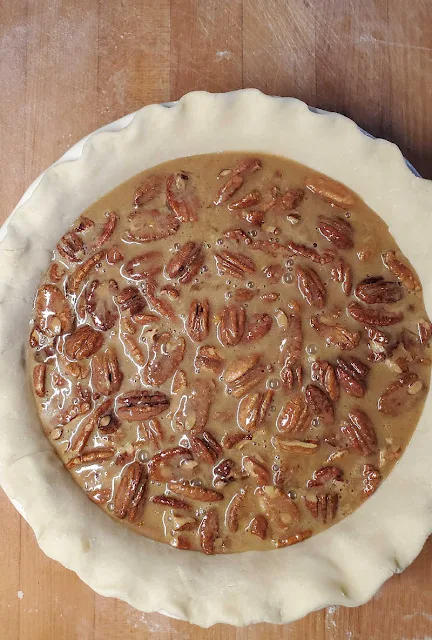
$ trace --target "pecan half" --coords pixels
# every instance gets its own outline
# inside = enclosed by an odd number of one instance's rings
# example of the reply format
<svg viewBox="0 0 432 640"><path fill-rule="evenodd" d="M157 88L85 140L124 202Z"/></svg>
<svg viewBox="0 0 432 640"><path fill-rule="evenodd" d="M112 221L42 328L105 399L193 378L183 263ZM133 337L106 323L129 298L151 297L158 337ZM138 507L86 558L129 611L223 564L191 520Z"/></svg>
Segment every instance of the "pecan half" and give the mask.
<svg viewBox="0 0 432 640"><path fill-rule="evenodd" d="M274 440L276 446L279 450L287 452L293 454L306 455L315 454L319 446L319 442L310 440L300 440L284 439L277 435Z"/></svg>
<svg viewBox="0 0 432 640"><path fill-rule="evenodd" d="M199 536L201 548L204 553L208 555L214 554L214 549L215 541L219 534L219 523L218 514L215 509L211 509L204 515L199 528Z"/></svg>
<svg viewBox="0 0 432 640"><path fill-rule="evenodd" d="M216 374L220 373L222 370L224 365L224 361L218 353L215 347L205 345L207 346L201 346L198 348L194 362L195 371L199 373L201 369L205 369L211 371Z"/></svg>
<svg viewBox="0 0 432 640"><path fill-rule="evenodd" d="M133 202L135 207L137 208L142 206L153 200L161 194L162 190L162 177L158 175L152 175L147 178L140 184L135 192Z"/></svg>
<svg viewBox="0 0 432 640"><path fill-rule="evenodd" d="M88 325L82 325L75 332L67 336L64 343L64 354L71 360L80 360L89 357L97 352L101 347L104 341L104 337L102 333L93 329Z"/></svg>
<svg viewBox="0 0 432 640"><path fill-rule="evenodd" d="M384 309L379 309L367 308L356 302L352 302L348 304L347 311L352 318L363 325L382 326L388 326L396 324L402 321L404 316L402 312L391 312Z"/></svg>
<svg viewBox="0 0 432 640"><path fill-rule="evenodd" d="M378 400L378 410L387 415L394 416L411 409L417 402L423 398L426 390L424 384L417 374L413 373L406 373L390 384L385 390Z"/></svg>
<svg viewBox="0 0 432 640"><path fill-rule="evenodd" d="M334 410L329 395L316 386L311 384L305 388L305 396L306 402L312 414L319 417L325 425L329 425L333 423L334 419Z"/></svg>
<svg viewBox="0 0 432 640"><path fill-rule="evenodd" d="M147 280L145 284L144 293L145 297L150 308L158 313L175 324L179 323L178 322L178 318L176 314L172 305L166 300L159 299L156 295L156 288L157 286L155 280Z"/></svg>
<svg viewBox="0 0 432 640"><path fill-rule="evenodd" d="M168 205L178 219L183 223L194 222L198 221L198 211L200 204L188 174L182 172L178 172L168 177L166 187L166 197Z"/></svg>
<svg viewBox="0 0 432 640"><path fill-rule="evenodd" d="M187 333L192 340L196 342L200 342L207 338L209 331L209 311L210 307L208 299L205 299L200 302L196 300L193 300L190 305L186 326Z"/></svg>
<svg viewBox="0 0 432 640"><path fill-rule="evenodd" d="M333 325L328 325L321 322L318 316L311 316L310 323L314 330L329 343L343 350L348 350L356 348L359 344L360 340L360 332L352 332L337 323Z"/></svg>
<svg viewBox="0 0 432 640"><path fill-rule="evenodd" d="M223 375L223 379L227 386L227 393L236 398L240 397L244 395L261 381L265 375L265 367L259 363L259 355L254 354L243 358L239 358L232 362L226 369Z"/></svg>
<svg viewBox="0 0 432 640"><path fill-rule="evenodd" d="M160 386L170 378L183 360L186 346L185 340L182 336L173 335L167 331L159 334L154 335L149 346L149 355L148 360L143 372L143 379L145 383L150 386Z"/></svg>
<svg viewBox="0 0 432 640"><path fill-rule="evenodd" d="M245 158L237 163L237 165L231 170L231 174L234 175L245 174L247 175L261 169L262 165L260 160L257 158Z"/></svg>
<svg viewBox="0 0 432 640"><path fill-rule="evenodd" d="M271 316L265 313L257 313L253 315L252 320L249 324L244 339L247 342L263 339L261 338L268 334L272 326L273 322Z"/></svg>
<svg viewBox="0 0 432 640"><path fill-rule="evenodd" d="M250 534L255 535L263 540L266 538L268 526L268 522L264 515L260 514L255 516L251 522L249 528Z"/></svg>
<svg viewBox="0 0 432 640"><path fill-rule="evenodd" d="M285 314L286 320L284 318L284 337L280 346L280 355L279 362L287 366L293 366L298 364L301 360L303 345L303 339L301 315L298 313L293 313L289 314Z"/></svg>
<svg viewBox="0 0 432 640"><path fill-rule="evenodd" d="M362 472L363 478L363 493L366 498L373 494L377 489L381 481L381 475L378 469L370 464L365 464Z"/></svg>
<svg viewBox="0 0 432 640"><path fill-rule="evenodd" d="M168 263L166 267L166 273L169 278L173 279L177 279L180 284L189 284L199 271L203 264L202 245L191 241L188 241L183 245Z"/></svg>
<svg viewBox="0 0 432 640"><path fill-rule="evenodd" d="M301 294L308 304L316 308L321 309L325 306L327 297L326 289L322 281L314 269L310 268L301 268L299 265L296 270L298 288Z"/></svg>
<svg viewBox="0 0 432 640"><path fill-rule="evenodd" d="M182 500L172 497L164 495L155 495L150 498L150 502L167 507L175 509L184 510L188 510L188 511L192 509L191 505Z"/></svg>
<svg viewBox="0 0 432 640"><path fill-rule="evenodd" d="M72 442L71 446L71 450L81 453L86 445L93 431L100 426L101 419L106 416L111 416L113 405L113 401L109 399L103 401L90 415L81 422Z"/></svg>
<svg viewBox="0 0 432 640"><path fill-rule="evenodd" d="M239 427L246 431L254 431L262 424L266 417L270 407L274 393L270 389L262 393L251 393L245 396L239 403L237 415L237 420Z"/></svg>
<svg viewBox="0 0 432 640"><path fill-rule="evenodd" d="M265 215L265 211L251 210L253 211L240 210L239 213L240 217L248 223L252 225L259 226L263 225Z"/></svg>
<svg viewBox="0 0 432 640"><path fill-rule="evenodd" d="M432 324L428 321L423 319L418 322L418 332L420 341L423 346L428 343L432 335Z"/></svg>
<svg viewBox="0 0 432 640"><path fill-rule="evenodd" d="M176 217L170 213L156 210L138 209L128 215L129 228L125 232L123 238L126 242L137 243L146 243L166 238L174 234L179 230L180 222Z"/></svg>
<svg viewBox="0 0 432 640"><path fill-rule="evenodd" d="M147 478L144 466L138 462L134 462L124 468L116 491L114 497L113 503L114 509L113 511L116 517L123 519L127 516L130 521L134 522L137 518L138 511L140 504L143 499L147 483Z"/></svg>
<svg viewBox="0 0 432 640"><path fill-rule="evenodd" d="M234 194L243 184L243 179L241 175L236 174L231 177L218 191L217 195L212 203L218 206L228 201Z"/></svg>
<svg viewBox="0 0 432 640"><path fill-rule="evenodd" d="M66 467L69 469L79 466L92 465L96 463L100 463L110 459L114 457L115 453L115 449L102 447L100 447L93 449L89 450L86 452L72 458L66 463Z"/></svg>
<svg viewBox="0 0 432 640"><path fill-rule="evenodd" d="M104 224L100 235L96 238L92 244L91 249L96 251L107 242L114 232L116 226L117 220L117 216L115 212L110 212L108 211L104 214L107 219L106 223Z"/></svg>
<svg viewBox="0 0 432 640"><path fill-rule="evenodd" d="M338 356L337 360L336 373L340 386L350 395L357 398L363 398L366 392L366 381L369 371L369 367L356 358L348 356L344 359Z"/></svg>
<svg viewBox="0 0 432 640"><path fill-rule="evenodd" d="M151 251L137 255L126 263L124 267L124 271L127 277L136 281L143 280L153 276L161 272L163 267L162 256L161 252L157 251Z"/></svg>
<svg viewBox="0 0 432 640"><path fill-rule="evenodd" d="M87 414L90 410L91 406L91 393L89 389L84 389L79 382L77 385L77 393L70 404L68 405L57 414L55 418L55 424L58 426L64 426L79 416ZM57 386L54 380L52 382L53 386Z"/></svg>
<svg viewBox="0 0 432 640"><path fill-rule="evenodd" d="M318 264L324 265L329 263L333 261L335 257L335 252L330 250L324 251L321 255L313 248L290 241L291 242L287 242L286 246L293 254L309 259L314 262Z"/></svg>
<svg viewBox="0 0 432 640"><path fill-rule="evenodd" d="M76 295L79 290L81 285L85 280L90 273L95 267L99 263L100 263L105 255L105 251L100 251L93 255L85 262L81 265L68 277L66 287L67 293L71 295Z"/></svg>
<svg viewBox="0 0 432 640"><path fill-rule="evenodd" d="M292 188L285 191L281 198L281 202L284 208L285 209L291 211L296 208L300 205L304 198L304 190L299 188Z"/></svg>
<svg viewBox="0 0 432 640"><path fill-rule="evenodd" d="M259 203L261 198L260 192L255 189L250 192L246 194L238 200L228 205L228 210L246 209Z"/></svg>
<svg viewBox="0 0 432 640"><path fill-rule="evenodd" d="M232 534L238 531L239 523L239 512L244 503L245 497L245 491L240 491L234 495L227 507L225 514L225 519L226 525L228 529Z"/></svg>
<svg viewBox="0 0 432 640"><path fill-rule="evenodd" d="M145 306L145 300L140 292L136 286L130 286L123 289L120 294L117 294L116 301L122 312L129 310L131 316L135 315L140 313Z"/></svg>
<svg viewBox="0 0 432 640"><path fill-rule="evenodd" d="M133 390L118 397L118 405L117 413L120 418L124 419L128 422L142 421L158 415L169 408L170 401L166 394L157 391L137 390Z"/></svg>
<svg viewBox="0 0 432 640"><path fill-rule="evenodd" d="M390 304L399 301L403 296L403 292L399 284L394 281L387 281L380 276L366 278L356 286L354 293L361 301L367 304Z"/></svg>
<svg viewBox="0 0 432 640"><path fill-rule="evenodd" d="M213 381L197 378L190 386L190 392L182 396L177 410L174 414L172 422L173 429L180 432L195 435L203 430L207 423L211 404L214 398L214 394L215 386Z"/></svg>
<svg viewBox="0 0 432 640"><path fill-rule="evenodd" d="M72 310L62 291L56 285L46 284L41 286L38 290L35 301L35 319L37 328L45 335L49 336L53 336L71 332L74 324L74 318Z"/></svg>
<svg viewBox="0 0 432 640"><path fill-rule="evenodd" d="M252 244L252 240L246 232L241 229L227 229L223 234L224 237L230 240L234 240L237 244L241 242L247 245Z"/></svg>
<svg viewBox="0 0 432 640"><path fill-rule="evenodd" d="M346 207L355 203L357 199L356 195L344 185L326 176L321 176L315 175L305 181L305 186L311 191L323 199L339 207Z"/></svg>
<svg viewBox="0 0 432 640"><path fill-rule="evenodd" d="M343 478L343 472L340 468L333 466L325 466L313 472L312 479L307 482L307 487L309 488L317 486L323 486L328 482L337 481L341 481Z"/></svg>
<svg viewBox="0 0 432 640"><path fill-rule="evenodd" d="M235 469L235 464L233 460L229 459L224 459L216 465L213 469L213 473L214 479L213 483L215 487L222 487L234 480L237 476Z"/></svg>
<svg viewBox="0 0 432 640"><path fill-rule="evenodd" d="M299 511L296 505L285 492L278 488L273 486L263 486L258 488L255 492L258 498L262 510L272 525L277 529L285 529L299 520Z"/></svg>
<svg viewBox="0 0 432 640"><path fill-rule="evenodd" d="M41 398L45 396L46 390L46 374L47 368L45 364L39 364L34 367L33 372L33 382L36 395Z"/></svg>
<svg viewBox="0 0 432 640"><path fill-rule="evenodd" d="M183 481L169 481L167 484L168 489L172 492L183 497L200 502L215 502L223 500L224 496L219 492L197 485L192 485Z"/></svg>
<svg viewBox="0 0 432 640"><path fill-rule="evenodd" d="M246 319L246 312L243 306L232 304L225 307L223 311L217 328L218 332L218 338L225 347L237 345L243 337L245 329Z"/></svg>
<svg viewBox="0 0 432 640"><path fill-rule="evenodd" d="M318 382L328 394L332 401L337 401L339 397L339 385L335 369L329 362L318 359L311 364L311 376L312 380Z"/></svg>
<svg viewBox="0 0 432 640"><path fill-rule="evenodd" d="M113 328L119 317L117 309L113 304L109 304L104 294L104 290L108 287L107 283L101 283L96 279L87 285L82 295L83 302L82 309L88 311L91 317L95 327L101 331L107 331ZM102 290L102 294L98 296L96 292Z"/></svg>
<svg viewBox="0 0 432 640"><path fill-rule="evenodd" d="M101 395L108 396L119 391L123 379L123 375L121 371L115 349L111 348L93 356L91 361L92 377L92 383L94 387Z"/></svg>
<svg viewBox="0 0 432 640"><path fill-rule="evenodd" d="M271 481L271 474L270 470L265 463L253 456L244 456L242 462L242 470L250 476L255 478L257 482L260 486L269 485Z"/></svg>
<svg viewBox="0 0 432 640"><path fill-rule="evenodd" d="M354 246L352 235L353 231L351 224L345 220L339 217L335 218L331 218L324 216L319 216L317 227L320 233L332 244L341 250L350 249Z"/></svg>
<svg viewBox="0 0 432 640"><path fill-rule="evenodd" d="M243 254L225 251L214 254L217 270L219 275L228 275L240 279L244 279L245 275L248 274L254 273L255 269L255 266L252 260L247 256Z"/></svg>
<svg viewBox="0 0 432 640"><path fill-rule="evenodd" d="M159 482L165 482L168 480L172 481L175 473L174 465L176 464L181 474L181 464L186 460L190 460L192 455L189 449L181 446L178 446L173 448L167 449L158 453L152 457L147 466L150 479Z"/></svg>
<svg viewBox="0 0 432 640"><path fill-rule="evenodd" d="M301 433L309 426L311 417L304 396L300 393L287 403L280 412L276 422L277 430L284 433Z"/></svg>
<svg viewBox="0 0 432 640"><path fill-rule="evenodd" d="M189 438L190 448L195 458L201 462L205 462L209 464L214 464L222 452L222 448L213 436L209 432L203 431L201 437L195 436L190 436Z"/></svg>
<svg viewBox="0 0 432 640"><path fill-rule="evenodd" d="M350 411L348 416L349 420L343 423L341 427L341 431L347 438L349 449L364 456L369 455L375 451L377 446L377 438L371 421L367 414L358 408L355 408Z"/></svg>
<svg viewBox="0 0 432 640"><path fill-rule="evenodd" d="M315 519L321 520L323 523L327 523L335 518L337 513L339 498L338 494L326 493L328 494L320 494L316 495L315 499L311 500L305 497L305 505Z"/></svg>
<svg viewBox="0 0 432 640"><path fill-rule="evenodd" d="M285 538L279 539L277 542L277 547L280 548L297 544L307 539L312 536L313 532L312 530L306 530L292 535Z"/></svg>
<svg viewBox="0 0 432 640"><path fill-rule="evenodd" d="M242 448L246 442L252 440L252 435L249 433L233 433L235 434L230 434L223 437L222 442L223 446L227 449L238 448Z"/></svg>
<svg viewBox="0 0 432 640"><path fill-rule="evenodd" d="M331 271L331 278L335 281L341 283L342 289L346 296L350 296L352 289L352 270L349 264L342 259L343 258L338 258L334 266Z"/></svg>
<svg viewBox="0 0 432 640"><path fill-rule="evenodd" d="M396 258L396 252L392 251L388 251L381 256L384 264L404 285L409 291L421 291L422 288L419 280L415 273L405 264Z"/></svg>
<svg viewBox="0 0 432 640"><path fill-rule="evenodd" d="M187 379L185 371L179 369L175 373L172 380L171 388L171 392L174 396L183 391L187 388Z"/></svg>
<svg viewBox="0 0 432 640"><path fill-rule="evenodd" d="M82 262L86 249L82 238L76 232L72 231L62 236L62 237L57 245L57 249L60 255L69 262L74 263Z"/></svg>
<svg viewBox="0 0 432 640"><path fill-rule="evenodd" d="M290 250L284 245L280 243L269 241L271 240L256 240L251 244L251 249L260 251L274 258L282 256L290 256Z"/></svg>

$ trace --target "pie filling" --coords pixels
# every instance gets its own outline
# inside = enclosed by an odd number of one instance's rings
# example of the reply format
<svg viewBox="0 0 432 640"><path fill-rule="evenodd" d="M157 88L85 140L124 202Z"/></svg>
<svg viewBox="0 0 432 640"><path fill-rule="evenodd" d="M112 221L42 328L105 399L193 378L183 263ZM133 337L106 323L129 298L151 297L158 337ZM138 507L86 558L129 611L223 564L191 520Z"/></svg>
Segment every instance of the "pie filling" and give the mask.
<svg viewBox="0 0 432 640"><path fill-rule="evenodd" d="M60 240L35 299L28 360L41 426L69 472L89 497L113 518L149 538L209 554L271 549L298 543L347 516L378 488L405 449L422 411L430 375L429 343L431 332L417 275L399 250L385 223L346 187L297 163L275 156L222 153L176 159L135 176L90 207Z"/></svg>

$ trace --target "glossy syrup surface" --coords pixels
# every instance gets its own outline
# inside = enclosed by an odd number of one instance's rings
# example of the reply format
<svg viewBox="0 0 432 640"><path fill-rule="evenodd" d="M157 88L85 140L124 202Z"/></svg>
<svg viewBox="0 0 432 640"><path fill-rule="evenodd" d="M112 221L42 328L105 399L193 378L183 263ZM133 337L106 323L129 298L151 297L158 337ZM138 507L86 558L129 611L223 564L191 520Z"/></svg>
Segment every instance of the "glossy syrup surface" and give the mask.
<svg viewBox="0 0 432 640"><path fill-rule="evenodd" d="M430 329L419 281L380 217L347 188L299 164L274 156L225 153L178 159L148 170L118 187L84 212L54 250L52 263L37 293L28 358L42 428L71 474L89 497L114 518L146 536L180 548L222 553L269 549L297 543L348 515L376 490L405 449L421 413L430 377L429 343Z"/></svg>

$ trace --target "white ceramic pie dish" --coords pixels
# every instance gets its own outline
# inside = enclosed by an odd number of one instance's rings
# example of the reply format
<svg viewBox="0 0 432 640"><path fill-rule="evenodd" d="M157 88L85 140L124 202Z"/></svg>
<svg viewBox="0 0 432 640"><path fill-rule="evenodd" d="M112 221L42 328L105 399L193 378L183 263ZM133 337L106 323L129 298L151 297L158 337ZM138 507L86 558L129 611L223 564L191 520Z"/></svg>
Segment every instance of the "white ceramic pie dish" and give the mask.
<svg viewBox="0 0 432 640"><path fill-rule="evenodd" d="M89 136L74 147L75 159L65 156L45 172L29 198L16 209L0 247L0 343L2 349L0 419L0 478L3 488L34 530L42 551L74 571L99 594L121 598L142 611L159 611L206 627L218 622L240 625L258 622L289 622L325 605L355 606L368 600L388 577L407 566L415 558L432 529L431 488L432 472L428 454L432 444L432 431L429 425L432 401L429 394L422 417L407 451L377 493L352 515L326 531L294 547L273 551L211 556L178 550L142 537L114 522L89 500L66 471L40 428L23 360L34 293L50 259L52 247L82 211L108 191L140 171L175 157L228 150L273 153L291 158L346 184L386 221L401 249L416 269L423 283L426 308L432 314L432 282L428 267L429 238L432 234L432 184L411 174L398 148L388 142L366 137L353 122L337 114L313 114L305 104L293 99L269 97L251 89L227 94L191 93L172 106L151 105Z"/></svg>

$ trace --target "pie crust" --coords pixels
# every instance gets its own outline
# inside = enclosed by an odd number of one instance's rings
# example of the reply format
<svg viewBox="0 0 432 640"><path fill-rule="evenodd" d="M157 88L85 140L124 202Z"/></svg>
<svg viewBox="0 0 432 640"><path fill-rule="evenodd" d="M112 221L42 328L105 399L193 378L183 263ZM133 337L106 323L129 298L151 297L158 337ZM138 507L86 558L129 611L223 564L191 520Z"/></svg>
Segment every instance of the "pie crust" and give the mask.
<svg viewBox="0 0 432 640"><path fill-rule="evenodd" d="M140 536L116 523L90 502L62 465L39 426L37 414L26 372L24 355L34 294L51 257L52 248L81 212L111 189L144 169L177 157L221 151L263 152L286 156L346 184L383 218L401 249L422 279L426 310L432 314L432 281L428 272L429 239L432 234L432 183L412 175L397 147L385 141L367 138L351 120L337 114L316 114L299 100L269 97L251 89L225 94L191 93L173 105L151 105L95 133L76 146L82 154L70 161L68 154L45 172L29 197L16 208L0 246L0 342L2 350L0 421L0 480L8 496L33 529L44 553L71 569L101 595L121 598L142 611L157 611L206 627L219 622L240 625L261 622L286 623L327 605L356 606L368 600L388 577L406 567L416 557L432 527L432 514L429 489L432 478L428 453L432 443L432 434L428 424L432 401L429 393L421 419L405 453L383 485L361 508L328 530L296 546L274 551L211 556L182 552Z"/></svg>

